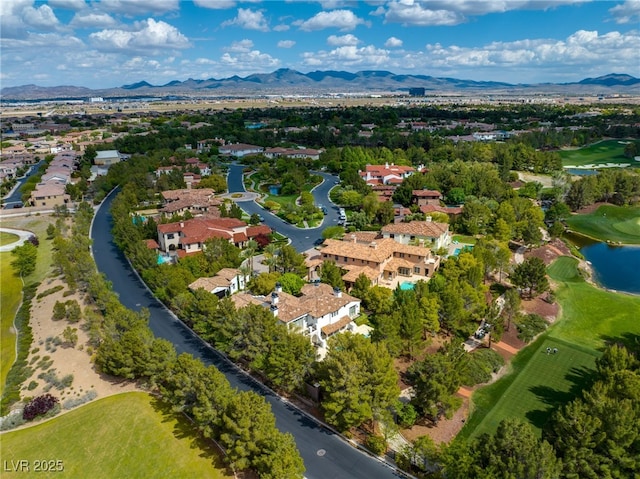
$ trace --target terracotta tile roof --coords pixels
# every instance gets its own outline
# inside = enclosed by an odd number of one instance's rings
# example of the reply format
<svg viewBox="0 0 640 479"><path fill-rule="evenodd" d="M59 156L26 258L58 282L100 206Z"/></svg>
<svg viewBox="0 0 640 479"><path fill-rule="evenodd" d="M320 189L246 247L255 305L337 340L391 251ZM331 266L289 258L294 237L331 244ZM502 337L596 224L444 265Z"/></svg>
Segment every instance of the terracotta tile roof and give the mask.
<svg viewBox="0 0 640 479"><path fill-rule="evenodd" d="M404 268L413 269L414 264L407 260L402 258L394 258L386 264L383 268L385 271L389 271L396 272L400 267Z"/></svg>
<svg viewBox="0 0 640 479"><path fill-rule="evenodd" d="M381 239L367 245L345 241L341 241L332 239L328 239L324 241L326 246L322 250L322 255L335 255L367 261L373 261L377 263L381 263L392 256L397 244L393 239Z"/></svg>
<svg viewBox="0 0 640 479"><path fill-rule="evenodd" d="M420 205L420 211L427 214L434 212L439 212L447 214L457 215L462 213L463 207L444 207L437 205Z"/></svg>
<svg viewBox="0 0 640 479"><path fill-rule="evenodd" d="M442 195L439 191L435 190L413 190L412 193L413 196L418 197L438 198L438 199L442 197Z"/></svg>
<svg viewBox="0 0 640 479"><path fill-rule="evenodd" d="M360 275L360 274L364 274L367 278L373 281L378 279L380 275L380 271L370 267L366 266L354 266L348 268L348 272L342 276L342 279L347 282L354 283ZM346 267L343 269L347 269Z"/></svg>
<svg viewBox="0 0 640 479"><path fill-rule="evenodd" d="M243 243L247 241L248 241L248 237L244 232L240 232L238 233L234 233L233 236L233 242L236 243Z"/></svg>
<svg viewBox="0 0 640 479"><path fill-rule="evenodd" d="M346 326L353 321L349 316L344 316L334 323L325 326L320 329L327 337L335 333Z"/></svg>
<svg viewBox="0 0 640 479"><path fill-rule="evenodd" d="M147 239L149 240L145 240L146 247L150 249L159 249L159 245L155 239Z"/></svg>
<svg viewBox="0 0 640 479"><path fill-rule="evenodd" d="M403 223L405 222L390 224L385 226L380 230L384 233L395 234L402 234L416 236L421 236L431 238L435 238L439 237L447 231L450 226L446 223L441 223L430 221L412 221L408 223Z"/></svg>
<svg viewBox="0 0 640 479"><path fill-rule="evenodd" d="M231 280L233 279L240 274L240 270L235 268L223 268L217 272L216 275L226 279Z"/></svg>
<svg viewBox="0 0 640 479"><path fill-rule="evenodd" d="M343 238L343 241L349 241L353 242L354 240L358 243L364 243L368 244L382 237L377 231L358 231L346 234Z"/></svg>
<svg viewBox="0 0 640 479"><path fill-rule="evenodd" d="M266 225L258 225L256 226L249 226L247 229L247 235L250 239L251 238L255 237L261 234L269 235L272 231L270 227Z"/></svg>
<svg viewBox="0 0 640 479"><path fill-rule="evenodd" d="M218 288L227 288L230 284L230 280L217 276L212 277L202 277L197 279L188 286L192 291L202 288L210 292Z"/></svg>
<svg viewBox="0 0 640 479"><path fill-rule="evenodd" d="M233 295L230 299L234 304L237 309L240 309L247 306L251 304L262 306L267 306L264 300L255 297L247 293L238 293Z"/></svg>

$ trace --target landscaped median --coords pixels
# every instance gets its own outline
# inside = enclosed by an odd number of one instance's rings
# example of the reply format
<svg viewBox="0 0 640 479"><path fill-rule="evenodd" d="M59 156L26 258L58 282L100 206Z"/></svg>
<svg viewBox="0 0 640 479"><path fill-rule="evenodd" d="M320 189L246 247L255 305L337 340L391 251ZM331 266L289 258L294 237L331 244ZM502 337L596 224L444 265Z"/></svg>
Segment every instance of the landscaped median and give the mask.
<svg viewBox="0 0 640 479"><path fill-rule="evenodd" d="M487 432L494 433L500 421L508 417L518 418L528 422L539 432L557 407L575 398L584 387L588 385L595 362L605 344L614 341L625 343L640 335L640 297L609 292L598 288L586 282L578 270L578 260L570 257L559 257L547 270L553 281L557 299L561 306L561 316L552 327L534 342L519 352L513 359L509 367L509 373L495 383L479 390L472 397L472 414L457 439L464 440Z"/></svg>

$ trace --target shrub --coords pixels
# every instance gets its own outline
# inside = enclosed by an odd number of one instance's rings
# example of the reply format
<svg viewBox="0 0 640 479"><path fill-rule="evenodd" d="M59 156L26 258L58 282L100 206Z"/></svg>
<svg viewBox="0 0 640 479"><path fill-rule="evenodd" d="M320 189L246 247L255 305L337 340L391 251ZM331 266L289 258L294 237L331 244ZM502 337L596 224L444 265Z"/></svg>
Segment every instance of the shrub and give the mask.
<svg viewBox="0 0 640 479"><path fill-rule="evenodd" d="M50 394L45 394L35 398L28 403L25 407L23 411L23 418L28 421L32 420L37 417L45 414L55 407L59 400Z"/></svg>
<svg viewBox="0 0 640 479"><path fill-rule="evenodd" d="M387 448L387 444L385 438L381 436L377 435L372 435L367 437L366 442L366 447L374 454L379 456L385 453Z"/></svg>
<svg viewBox="0 0 640 479"><path fill-rule="evenodd" d="M30 391L34 390L38 385L38 383L36 381L32 380L29 384L27 388Z"/></svg>
<svg viewBox="0 0 640 479"><path fill-rule="evenodd" d="M40 299L52 294L53 294L64 289L64 285L58 285L56 286L48 289L42 292L37 295L37 299Z"/></svg>
<svg viewBox="0 0 640 479"><path fill-rule="evenodd" d="M534 314L527 314L517 318L516 322L516 326L518 330L518 338L527 343L533 340L533 338L546 329L548 325L546 321L540 315Z"/></svg>
<svg viewBox="0 0 640 479"><path fill-rule="evenodd" d="M462 379L462 383L468 386L473 386L477 384L488 382L491 378L492 373L496 373L504 364L504 360L497 352L490 349L478 349L469 355L469 364L465 371Z"/></svg>
<svg viewBox="0 0 640 479"><path fill-rule="evenodd" d="M90 390L83 395L77 398L72 398L65 400L63 404L63 408L68 410L79 406L88 402L96 398L98 393L94 390Z"/></svg>
<svg viewBox="0 0 640 479"><path fill-rule="evenodd" d="M56 321L61 320L66 317L66 308L65 303L62 303L58 301L57 300L53 308L53 312L52 319Z"/></svg>
<svg viewBox="0 0 640 479"><path fill-rule="evenodd" d="M397 423L403 428L409 428L413 426L416 422L418 418L418 414L414 407L410 402L405 404L398 400L395 407L397 419Z"/></svg>
<svg viewBox="0 0 640 479"><path fill-rule="evenodd" d="M18 427L22 425L26 422L22 414L20 414L18 410L17 413L12 413L0 419L0 430L3 431L10 430Z"/></svg>

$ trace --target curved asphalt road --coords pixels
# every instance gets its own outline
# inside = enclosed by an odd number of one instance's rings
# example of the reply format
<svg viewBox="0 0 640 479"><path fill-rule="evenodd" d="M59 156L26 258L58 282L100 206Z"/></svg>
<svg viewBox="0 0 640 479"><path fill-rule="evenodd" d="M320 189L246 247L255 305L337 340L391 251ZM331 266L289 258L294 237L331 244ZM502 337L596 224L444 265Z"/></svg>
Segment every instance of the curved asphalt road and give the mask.
<svg viewBox="0 0 640 479"><path fill-rule="evenodd" d="M314 247L314 242L321 237L321 233L326 227L339 224L339 210L329 199L329 191L337 184L338 178L333 175L322 172L315 172L324 178L324 182L316 187L312 192L317 205L321 204L327 207L327 215L325 215L323 223L319 227L307 229L301 229L284 221L263 208L252 200L239 202L239 206L250 215L255 214L264 216L264 223L276 231L290 238L292 246L300 253ZM227 179L229 193L245 192L242 171L245 166L233 163L229 167Z"/></svg>
<svg viewBox="0 0 640 479"><path fill-rule="evenodd" d="M112 241L110 206L115 194L111 194L103 203L96 213L92 226L91 235L93 242L92 251L98 268L113 285L113 290L117 293L122 304L133 310L148 308L150 315L150 327L155 335L166 339L173 343L178 353L186 352L200 359L206 364L214 364L227 378L233 387L243 390L253 390L264 396L271 405L279 430L293 435L306 467L306 477L310 479L381 479L404 477L379 461L356 449L344 441L337 435L319 424L240 371L232 364L210 347L174 316L149 292ZM306 243L298 239L296 245Z"/></svg>
<svg viewBox="0 0 640 479"><path fill-rule="evenodd" d="M20 190L21 186L33 175L37 173L41 165L44 164L44 160L40 160L39 162L31 166L25 175L17 180L16 184L9 195L6 196L3 200L4 205L4 209L18 208L23 206L22 197L22 193Z"/></svg>

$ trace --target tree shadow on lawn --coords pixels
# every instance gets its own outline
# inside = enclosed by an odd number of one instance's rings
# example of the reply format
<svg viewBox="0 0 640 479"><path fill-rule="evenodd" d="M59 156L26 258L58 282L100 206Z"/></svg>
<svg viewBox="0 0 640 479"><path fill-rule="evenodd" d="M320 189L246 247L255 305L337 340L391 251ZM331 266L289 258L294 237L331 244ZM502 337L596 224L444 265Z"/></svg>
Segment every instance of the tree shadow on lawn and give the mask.
<svg viewBox="0 0 640 479"><path fill-rule="evenodd" d="M602 338L605 342L605 346L599 349L603 351L608 347L615 344L623 345L628 351L632 352L636 352L636 354L640 354L640 335L629 332L625 333L622 333L621 336L614 337L610 336L602 336Z"/></svg>
<svg viewBox="0 0 640 479"><path fill-rule="evenodd" d="M548 408L528 411L526 414L527 419L537 428L542 429L556 410L580 396L583 390L590 388L595 381L597 372L593 370L583 366L571 368L565 376L565 380L569 382L571 387L566 391L560 391L551 387L543 385L530 386L529 390L535 394L541 403L549 406Z"/></svg>
<svg viewBox="0 0 640 479"><path fill-rule="evenodd" d="M215 442L202 436L192 421L185 415L174 411L169 403L156 396L153 396L151 402L153 409L162 416L162 422L164 423L176 421L173 431L174 437L179 440L190 440L190 449L196 449L201 450L200 457L210 460L214 468L224 472L228 475L233 476L233 472L224 460L225 454Z"/></svg>

